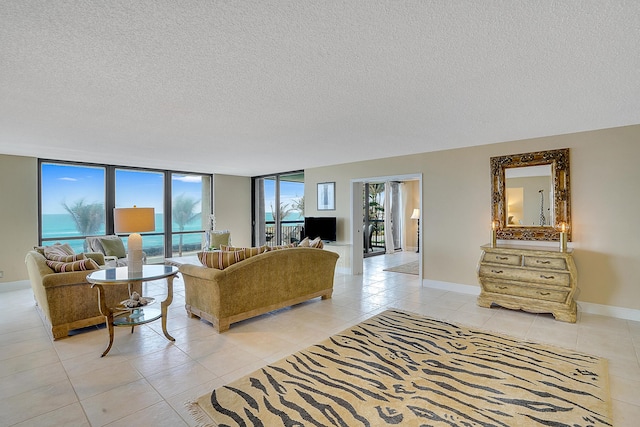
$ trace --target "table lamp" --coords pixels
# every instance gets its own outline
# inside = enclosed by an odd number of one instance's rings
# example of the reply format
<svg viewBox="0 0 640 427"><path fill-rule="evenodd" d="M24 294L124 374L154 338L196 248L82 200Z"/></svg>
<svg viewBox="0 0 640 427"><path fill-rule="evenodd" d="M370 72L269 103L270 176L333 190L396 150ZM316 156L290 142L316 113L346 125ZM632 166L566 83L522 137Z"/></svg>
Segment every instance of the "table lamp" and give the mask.
<svg viewBox="0 0 640 427"><path fill-rule="evenodd" d="M155 219L154 208L139 208L135 206L132 208L114 208L114 229L115 233L130 233L128 239L127 244L128 272L133 273L142 272L142 236L138 233L151 231L155 231Z"/></svg>

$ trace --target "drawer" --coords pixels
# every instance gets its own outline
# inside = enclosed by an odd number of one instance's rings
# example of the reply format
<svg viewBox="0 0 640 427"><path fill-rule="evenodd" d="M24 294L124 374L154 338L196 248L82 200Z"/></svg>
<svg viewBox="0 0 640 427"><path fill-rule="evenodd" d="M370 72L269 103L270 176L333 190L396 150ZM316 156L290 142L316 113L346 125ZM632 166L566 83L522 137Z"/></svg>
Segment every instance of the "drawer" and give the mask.
<svg viewBox="0 0 640 427"><path fill-rule="evenodd" d="M522 264L521 258L522 259L521 255L511 254L505 254L489 252L484 253L483 261L486 262L496 264L512 265L519 266Z"/></svg>
<svg viewBox="0 0 640 427"><path fill-rule="evenodd" d="M488 282L483 285L485 291L495 293L534 299L555 302L565 302L568 296L568 290L543 289L534 287L523 286L507 284Z"/></svg>
<svg viewBox="0 0 640 427"><path fill-rule="evenodd" d="M550 269L559 270L567 270L567 264L565 258L556 258L540 257L524 256L524 266L530 267Z"/></svg>
<svg viewBox="0 0 640 427"><path fill-rule="evenodd" d="M512 280L533 283L566 287L570 286L570 277L569 273L554 271L548 271L540 270L504 267L492 265L481 265L479 269L479 275L482 277L496 278L506 280Z"/></svg>

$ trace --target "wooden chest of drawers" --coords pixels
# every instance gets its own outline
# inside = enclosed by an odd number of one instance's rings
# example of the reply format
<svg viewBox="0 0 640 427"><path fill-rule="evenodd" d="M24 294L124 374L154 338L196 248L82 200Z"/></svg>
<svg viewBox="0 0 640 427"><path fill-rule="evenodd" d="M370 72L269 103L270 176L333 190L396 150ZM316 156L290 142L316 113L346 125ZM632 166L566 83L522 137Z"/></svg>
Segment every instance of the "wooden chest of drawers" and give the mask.
<svg viewBox="0 0 640 427"><path fill-rule="evenodd" d="M482 247L482 252L477 271L482 293L478 298L478 306L489 307L494 304L513 309L518 309L535 313L552 313L557 321L576 322L576 304L573 298L577 288L577 273L571 252L560 252L556 249L547 249L543 247L501 245L493 248L488 245Z"/></svg>

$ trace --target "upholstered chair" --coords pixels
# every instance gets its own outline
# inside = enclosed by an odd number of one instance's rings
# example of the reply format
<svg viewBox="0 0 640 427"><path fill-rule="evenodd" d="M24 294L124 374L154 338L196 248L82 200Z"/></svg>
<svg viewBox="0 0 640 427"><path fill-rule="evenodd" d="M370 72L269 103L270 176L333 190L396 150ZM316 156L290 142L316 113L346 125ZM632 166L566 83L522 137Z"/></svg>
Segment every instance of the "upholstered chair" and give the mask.
<svg viewBox="0 0 640 427"><path fill-rule="evenodd" d="M127 258L126 247L120 237L116 235L106 235L102 236L91 236L86 238L88 251L102 253L104 257L106 265L110 267L118 267L127 265ZM143 251L143 262L146 262L146 255Z"/></svg>

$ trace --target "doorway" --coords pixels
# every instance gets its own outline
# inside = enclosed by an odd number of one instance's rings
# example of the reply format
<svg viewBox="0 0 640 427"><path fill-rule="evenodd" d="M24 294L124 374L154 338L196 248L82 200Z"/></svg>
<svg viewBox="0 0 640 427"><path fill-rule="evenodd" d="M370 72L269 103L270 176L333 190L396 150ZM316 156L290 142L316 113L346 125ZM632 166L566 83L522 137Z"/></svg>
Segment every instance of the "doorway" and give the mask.
<svg viewBox="0 0 640 427"><path fill-rule="evenodd" d="M363 182L363 257L368 257L381 255L403 249L402 228L401 186L403 183L399 181L389 181L385 182Z"/></svg>
<svg viewBox="0 0 640 427"><path fill-rule="evenodd" d="M419 239L415 242L415 249L409 247L406 236L409 229L414 229L419 236L421 224L420 218L413 224L406 223L415 209L419 209L420 217L422 213L422 173L394 176L385 176L355 179L351 180L351 213L350 217L352 249L351 258L352 262L351 271L353 275L363 275L363 261L365 257L365 250L369 236L366 233L369 228L366 222L365 208L368 204L370 199L364 199L367 195L366 187L371 183L396 183L399 187L404 183L411 183L412 190L410 195L400 196L404 193L401 189L397 191L389 191L385 198L388 206L395 202L397 216L395 221L389 221L394 215L387 219L387 230L391 230L392 239L393 248L402 247L403 251L412 250L422 252L419 247L423 244ZM420 267L420 280L422 280L422 259L420 255L419 259ZM386 249L383 253L393 253Z"/></svg>

